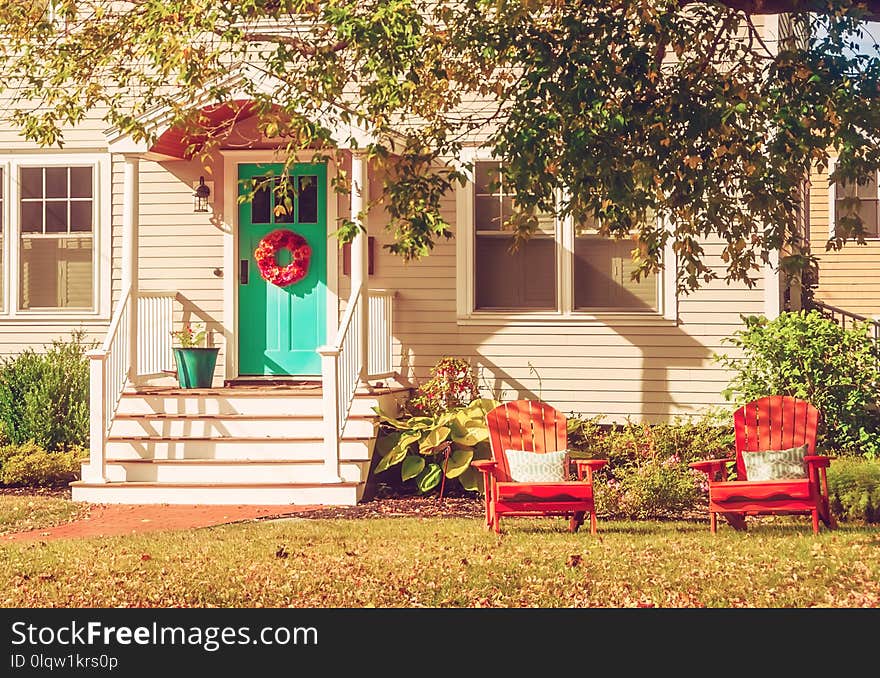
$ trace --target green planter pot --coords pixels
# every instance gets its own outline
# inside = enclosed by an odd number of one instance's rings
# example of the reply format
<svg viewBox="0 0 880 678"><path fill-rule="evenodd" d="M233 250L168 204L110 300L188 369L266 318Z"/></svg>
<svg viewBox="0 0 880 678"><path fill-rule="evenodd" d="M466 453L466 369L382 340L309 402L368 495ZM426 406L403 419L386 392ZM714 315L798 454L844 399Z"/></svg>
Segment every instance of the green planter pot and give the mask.
<svg viewBox="0 0 880 678"><path fill-rule="evenodd" d="M173 348L174 357L177 368L177 376L179 384L182 388L204 388L211 387L214 370L216 365L219 347L213 348Z"/></svg>

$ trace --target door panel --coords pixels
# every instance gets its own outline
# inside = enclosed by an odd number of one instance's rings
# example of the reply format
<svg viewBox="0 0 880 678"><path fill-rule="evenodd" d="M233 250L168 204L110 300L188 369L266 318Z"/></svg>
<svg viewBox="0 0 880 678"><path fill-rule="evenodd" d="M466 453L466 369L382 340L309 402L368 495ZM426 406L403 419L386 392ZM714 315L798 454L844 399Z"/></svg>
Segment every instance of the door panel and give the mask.
<svg viewBox="0 0 880 678"><path fill-rule="evenodd" d="M257 190L252 201L242 202L239 207L239 259L238 302L239 374L244 375L281 375L314 376L320 374L320 357L315 350L326 342L327 222L327 172L325 164L300 163L293 166L288 177L282 177L283 164L241 164L238 169L239 195L250 193L254 181L266 185ZM261 276L253 255L262 238L278 229L292 231L304 237L312 250L307 275L299 281L283 288L268 282ZM275 257L279 265L287 265L291 261L290 251L280 250Z"/></svg>

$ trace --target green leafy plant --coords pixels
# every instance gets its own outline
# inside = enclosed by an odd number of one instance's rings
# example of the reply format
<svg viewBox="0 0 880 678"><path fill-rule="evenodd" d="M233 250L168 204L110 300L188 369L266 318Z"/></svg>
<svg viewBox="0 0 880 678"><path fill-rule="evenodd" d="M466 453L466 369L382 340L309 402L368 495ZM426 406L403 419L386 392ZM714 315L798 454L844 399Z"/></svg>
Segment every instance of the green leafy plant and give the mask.
<svg viewBox="0 0 880 678"><path fill-rule="evenodd" d="M22 445L10 445L0 448L0 484L8 486L24 486L33 487L62 485L79 478L81 462L89 455L86 449L75 445L60 451L48 451L34 442L29 442Z"/></svg>
<svg viewBox="0 0 880 678"><path fill-rule="evenodd" d="M837 459L832 463L827 472L830 505L833 513L842 519L875 523L880 522L880 460L851 457Z"/></svg>
<svg viewBox="0 0 880 678"><path fill-rule="evenodd" d="M724 340L739 349L740 356L719 355L716 359L733 372L732 380L724 393L726 398L740 404L768 395L789 395L809 401L821 412L817 444L826 451L876 458L880 455L880 352L866 325L857 323L844 328L815 311L784 313L772 321L760 316L743 316L745 327Z"/></svg>
<svg viewBox="0 0 880 678"><path fill-rule="evenodd" d="M435 364L431 371L429 380L419 386L411 399L407 402L407 409L412 414L421 414L432 416L454 409L465 407L480 396L472 368L468 362L460 358L444 357Z"/></svg>
<svg viewBox="0 0 880 678"><path fill-rule="evenodd" d="M444 479L455 480L466 490L478 492L481 488L480 473L470 465L474 459L487 459L491 457L485 414L500 403L492 399L475 398L465 406L443 411L431 416L410 416L395 418L375 407L384 426L375 446L379 459L373 473L381 474L399 466L401 481L414 484L418 491L424 494L437 488Z"/></svg>
<svg viewBox="0 0 880 678"><path fill-rule="evenodd" d="M207 332L205 323L200 323L192 324L186 321L181 330L171 332L172 337L178 342L181 348L194 348L201 347L206 338Z"/></svg>
<svg viewBox="0 0 880 678"><path fill-rule="evenodd" d="M695 509L704 497L704 475L690 469L676 455L665 459L653 458L615 468L613 475L598 479L595 486L597 511L611 515L639 519L678 517Z"/></svg>
<svg viewBox="0 0 880 678"><path fill-rule="evenodd" d="M73 332L69 341L55 340L40 354L29 348L15 356L4 359L0 369L0 424L4 440L20 445L32 441L49 451L59 450L68 446L88 444L89 428L89 368L86 352L97 345L87 340L83 330Z"/></svg>
<svg viewBox="0 0 880 678"><path fill-rule="evenodd" d="M692 416L677 415L668 422L634 422L628 418L623 424L602 424L602 416L585 418L572 415L568 417L568 444L573 456L609 459L609 464L596 475L595 488L597 511L607 515L635 518L659 517L666 518L683 515L701 507L706 495L705 476L696 473L687 466L688 462L698 459L726 456L733 446L734 438L731 412L714 408Z"/></svg>

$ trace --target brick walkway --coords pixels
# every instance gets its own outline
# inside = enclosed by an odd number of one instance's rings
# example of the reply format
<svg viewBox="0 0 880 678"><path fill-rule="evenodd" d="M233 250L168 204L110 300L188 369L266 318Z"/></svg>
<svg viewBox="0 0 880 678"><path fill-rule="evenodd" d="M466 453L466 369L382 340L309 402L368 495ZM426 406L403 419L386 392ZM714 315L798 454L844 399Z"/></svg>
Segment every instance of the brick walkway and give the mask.
<svg viewBox="0 0 880 678"><path fill-rule="evenodd" d="M90 507L87 515L82 519L53 527L0 536L0 541L30 541L126 535L168 530L182 530L257 519L288 516L317 508L316 506L172 505L103 505L95 504Z"/></svg>

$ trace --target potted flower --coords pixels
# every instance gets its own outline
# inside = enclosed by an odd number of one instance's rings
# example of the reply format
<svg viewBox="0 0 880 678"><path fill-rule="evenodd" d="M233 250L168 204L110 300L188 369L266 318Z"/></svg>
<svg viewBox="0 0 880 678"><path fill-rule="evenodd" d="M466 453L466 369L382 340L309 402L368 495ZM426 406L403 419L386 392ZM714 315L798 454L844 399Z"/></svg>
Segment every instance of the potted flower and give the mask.
<svg viewBox="0 0 880 678"><path fill-rule="evenodd" d="M187 322L180 331L171 332L172 336L180 345L172 348L177 370L177 376L179 384L182 388L206 388L212 385L213 375L220 347L202 347L207 335L205 323L198 324L195 328Z"/></svg>

